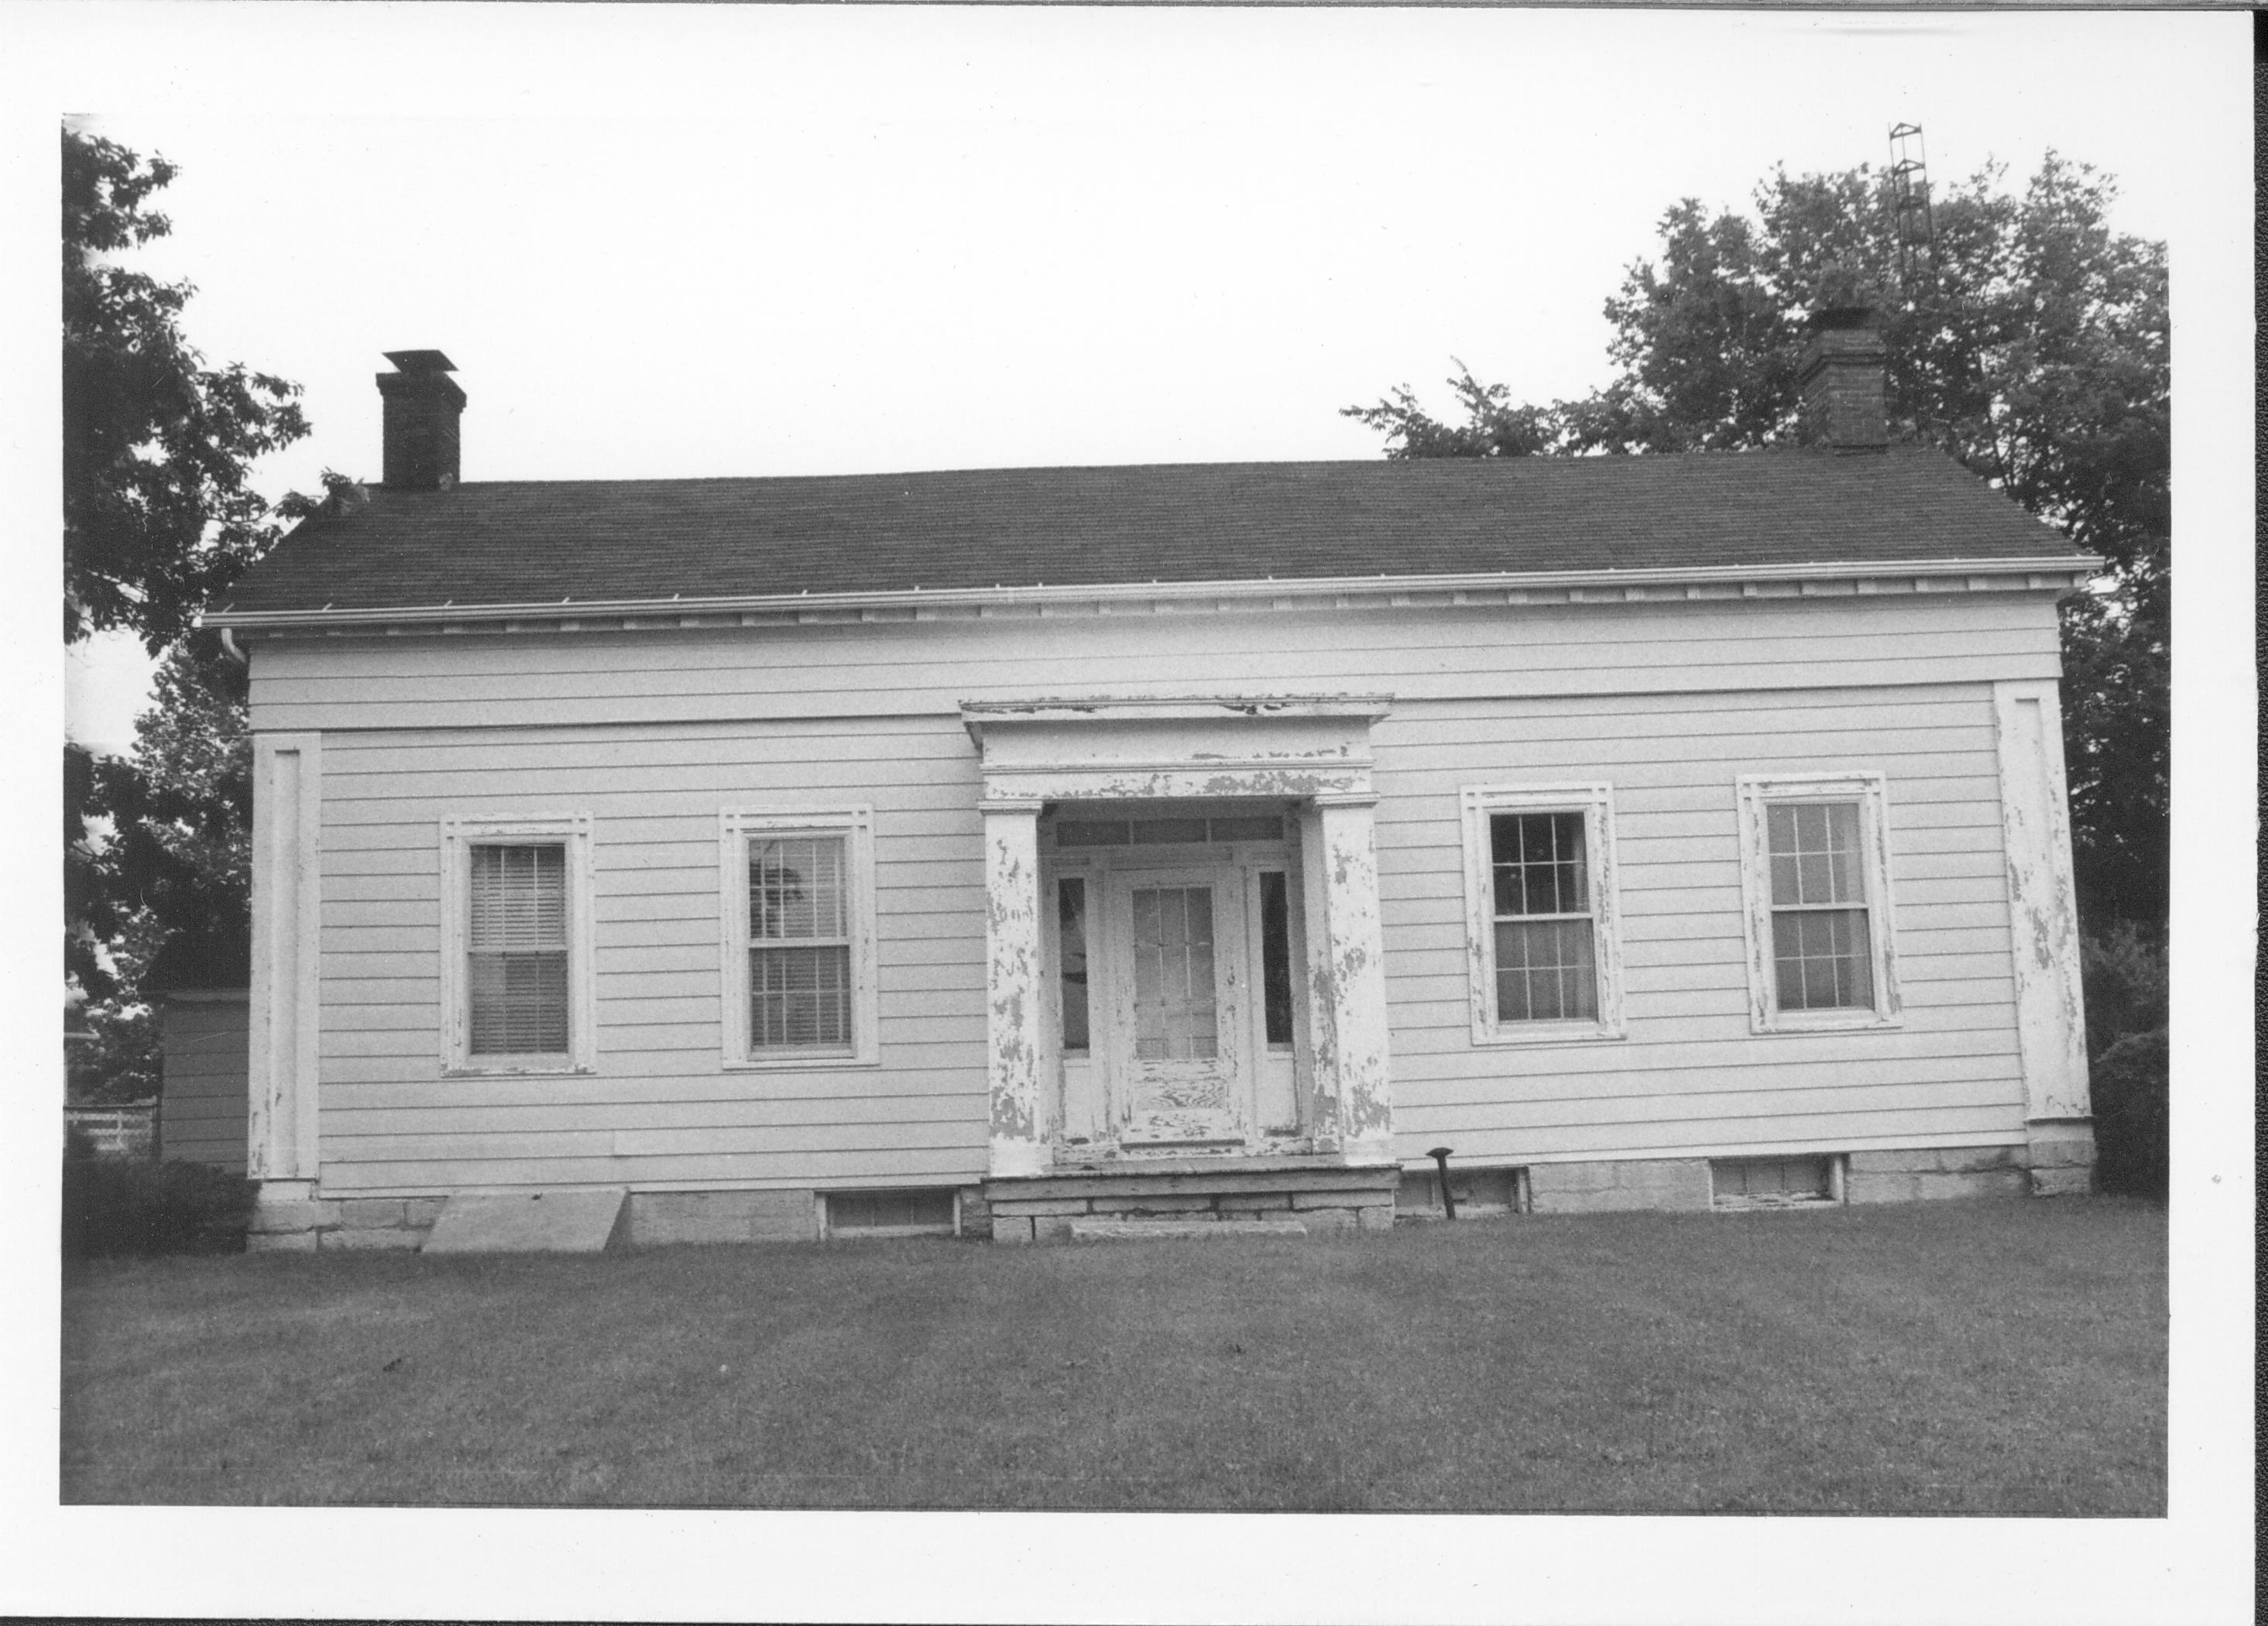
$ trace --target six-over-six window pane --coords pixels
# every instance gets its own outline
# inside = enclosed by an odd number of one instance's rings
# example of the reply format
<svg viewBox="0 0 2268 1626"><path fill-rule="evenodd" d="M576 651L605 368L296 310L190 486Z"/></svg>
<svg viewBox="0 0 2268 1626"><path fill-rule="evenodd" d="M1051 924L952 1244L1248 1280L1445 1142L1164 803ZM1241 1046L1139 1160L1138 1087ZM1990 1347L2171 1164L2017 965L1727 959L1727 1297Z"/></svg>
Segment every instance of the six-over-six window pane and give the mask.
<svg viewBox="0 0 2268 1626"><path fill-rule="evenodd" d="M562 842L476 844L471 848L467 975L468 1048L474 1056L564 1055L570 1048L571 997L565 848Z"/></svg>
<svg viewBox="0 0 2268 1626"><path fill-rule="evenodd" d="M805 1048L848 1049L853 1047L853 993L847 842L842 835L821 835L752 839L748 845L750 1048L756 1052Z"/></svg>
<svg viewBox="0 0 2268 1626"><path fill-rule="evenodd" d="M1497 1019L1501 1022L1594 1019L1598 1013L1595 943L1584 815L1580 811L1495 814L1490 819Z"/></svg>
<svg viewBox="0 0 2268 1626"><path fill-rule="evenodd" d="M1872 1008L1874 1003L1869 928L1858 802L1771 803L1765 808L1777 1001L1783 1011Z"/></svg>

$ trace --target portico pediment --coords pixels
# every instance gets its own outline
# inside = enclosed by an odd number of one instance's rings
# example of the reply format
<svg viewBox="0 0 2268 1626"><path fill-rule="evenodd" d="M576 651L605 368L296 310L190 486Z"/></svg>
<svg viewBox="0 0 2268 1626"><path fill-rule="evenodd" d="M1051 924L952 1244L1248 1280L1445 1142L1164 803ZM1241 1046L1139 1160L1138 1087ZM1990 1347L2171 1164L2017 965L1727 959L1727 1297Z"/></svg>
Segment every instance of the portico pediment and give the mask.
<svg viewBox="0 0 2268 1626"><path fill-rule="evenodd" d="M963 703L961 716L980 754L986 800L1116 800L1162 798L1364 797L1371 792L1370 726L1390 709L1386 696L1270 696L1174 699L1049 699Z"/></svg>

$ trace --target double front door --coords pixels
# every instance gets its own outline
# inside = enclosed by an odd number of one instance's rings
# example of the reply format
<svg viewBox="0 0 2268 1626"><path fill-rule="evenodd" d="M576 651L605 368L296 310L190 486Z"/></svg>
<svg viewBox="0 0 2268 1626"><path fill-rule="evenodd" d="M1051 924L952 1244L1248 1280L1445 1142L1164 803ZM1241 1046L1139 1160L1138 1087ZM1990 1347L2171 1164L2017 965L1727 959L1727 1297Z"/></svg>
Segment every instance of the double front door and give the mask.
<svg viewBox="0 0 2268 1626"><path fill-rule="evenodd" d="M1291 912L1285 866L1245 856L1237 860L1097 868L1058 879L1064 1026L1064 1126L1067 1138L1138 1148L1224 1148L1297 1132L1291 1007Z"/></svg>

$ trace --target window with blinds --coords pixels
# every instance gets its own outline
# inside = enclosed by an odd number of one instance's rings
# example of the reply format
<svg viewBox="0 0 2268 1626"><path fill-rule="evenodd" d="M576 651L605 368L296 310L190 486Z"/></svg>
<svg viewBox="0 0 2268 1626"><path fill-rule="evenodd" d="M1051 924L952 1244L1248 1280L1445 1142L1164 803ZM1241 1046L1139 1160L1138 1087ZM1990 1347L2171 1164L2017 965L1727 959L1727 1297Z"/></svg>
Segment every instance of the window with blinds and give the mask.
<svg viewBox="0 0 2268 1626"><path fill-rule="evenodd" d="M470 848L466 966L467 1048L472 1056L565 1055L571 1048L571 981L567 863L563 842L477 844Z"/></svg>
<svg viewBox="0 0 2268 1626"><path fill-rule="evenodd" d="M753 838L748 844L748 898L749 1046L753 1054L801 1049L850 1050L855 1047L852 924L847 838L840 834Z"/></svg>

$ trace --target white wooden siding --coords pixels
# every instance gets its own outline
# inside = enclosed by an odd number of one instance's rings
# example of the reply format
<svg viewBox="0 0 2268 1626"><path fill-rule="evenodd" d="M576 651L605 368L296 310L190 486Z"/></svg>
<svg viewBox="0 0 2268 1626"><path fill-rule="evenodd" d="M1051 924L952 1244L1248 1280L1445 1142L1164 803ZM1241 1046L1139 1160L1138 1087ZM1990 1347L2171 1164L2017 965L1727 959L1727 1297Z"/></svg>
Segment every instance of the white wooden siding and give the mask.
<svg viewBox="0 0 2268 1626"><path fill-rule="evenodd" d="M1446 1142L1462 1158L1505 1159L1762 1144L1837 1146L1857 1139L1902 1143L1956 1129L1975 1140L2021 1139L2023 1115L1989 687L1947 684L1926 688L1817 689L1783 694L1401 705L1374 730L1381 900L1387 923L1397 1133L1406 1157ZM1469 1043L1456 791L1464 784L1548 784L1577 771L1611 781L1616 800L1627 1038L1528 1051L1478 1050ZM1752 1034L1749 1023L1734 785L1738 774L1880 770L1888 776L1892 901L1905 1008L1901 1027L1852 1034Z"/></svg>
<svg viewBox="0 0 2268 1626"><path fill-rule="evenodd" d="M1387 692L1395 709L1373 731L1381 887L1400 1150L1450 1143L1462 1159L2019 1139L2023 1122L1990 683L2055 673L2055 616L2046 595L1933 594L1926 598L1374 613L1102 617L747 629L745 633L308 639L254 646L254 726L322 730L321 1122L324 1189L372 1192L598 1181L666 1188L951 1183L981 1177L986 1157L983 883L976 753L955 713L961 700L1088 693ZM1464 784L1561 784L1578 776L1615 788L1627 1038L1533 1051L1476 1050L1469 1041L1457 794ZM857 804L874 807L880 1066L740 1073L720 1069L718 811ZM1736 774L1848 769L1885 773L1905 1026L1884 1033L1756 1035L1749 1032L1734 791ZM595 872L596 1075L582 1078L440 1078L439 820L589 813Z"/></svg>
<svg viewBox="0 0 2268 1626"><path fill-rule="evenodd" d="M645 1186L961 1181L983 1172L982 900L973 751L954 717L824 725L339 733L325 762L324 1188L380 1190L607 1181ZM722 1071L718 813L723 807L846 805L876 807L880 1068ZM571 806L592 815L597 987L596 1077L439 1078L438 826L443 816L541 815Z"/></svg>
<svg viewBox="0 0 2268 1626"><path fill-rule="evenodd" d="M248 1008L245 998L174 998L165 1004L161 1029L163 1081L160 1126L162 1157L208 1164L239 1174L246 1169L247 1151Z"/></svg>

